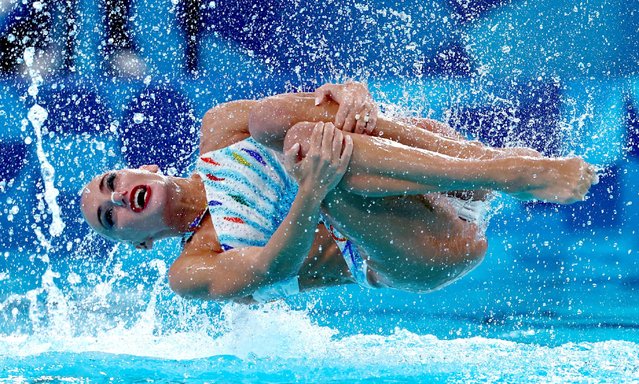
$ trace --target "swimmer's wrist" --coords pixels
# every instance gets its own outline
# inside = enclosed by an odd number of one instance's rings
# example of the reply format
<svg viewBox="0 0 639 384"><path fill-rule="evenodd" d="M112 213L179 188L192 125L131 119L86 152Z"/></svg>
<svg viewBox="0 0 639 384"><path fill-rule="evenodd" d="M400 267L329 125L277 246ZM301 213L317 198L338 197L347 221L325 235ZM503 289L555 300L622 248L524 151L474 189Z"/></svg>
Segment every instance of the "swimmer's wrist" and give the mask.
<svg viewBox="0 0 639 384"><path fill-rule="evenodd" d="M313 183L309 183L307 184L303 184L299 186L298 193L298 197L303 198L306 202L311 203L320 204L324 199L328 193L328 191L324 191L325 188L319 187Z"/></svg>

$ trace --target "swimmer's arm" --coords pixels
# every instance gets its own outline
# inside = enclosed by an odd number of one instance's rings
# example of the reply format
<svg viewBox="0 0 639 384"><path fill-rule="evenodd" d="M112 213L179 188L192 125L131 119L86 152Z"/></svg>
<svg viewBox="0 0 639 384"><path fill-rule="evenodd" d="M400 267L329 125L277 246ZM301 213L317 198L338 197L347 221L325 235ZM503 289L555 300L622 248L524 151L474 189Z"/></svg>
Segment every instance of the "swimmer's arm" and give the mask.
<svg viewBox="0 0 639 384"><path fill-rule="evenodd" d="M249 247L232 249L219 254L205 253L182 255L171 267L169 273L169 282L172 290L183 297L213 300L229 300L242 301L260 288L286 279L297 274L311 249L319 216L321 199L313 193L301 192L297 196L286 218L268 242L265 247Z"/></svg>
<svg viewBox="0 0 639 384"><path fill-rule="evenodd" d="M260 288L289 278L299 273L307 256L310 252L316 233L316 226L320 219L320 206L325 197L340 181L347 169L352 151L352 143L350 139L344 141L341 133L333 135L333 131L325 132L324 126L318 126L313 131L310 138L311 147L303 160L297 161L299 148L292 148L285 156L286 163L299 182L298 192L287 215L264 247L250 247L230 250L213 256L210 252L181 255L171 268L169 278L172 289L180 295L218 300L237 299L248 296Z"/></svg>
<svg viewBox="0 0 639 384"><path fill-rule="evenodd" d="M214 107L207 111L202 120L201 128L200 153L203 154L212 151L224 148L249 137L249 116L252 109L261 102L254 100L239 100L221 104ZM315 95L311 93L296 93L292 94L284 94L273 96L272 99L279 100L298 100L304 105L315 108ZM335 108L335 113L339 109L339 105L332 101L327 101L323 104L331 104L331 108ZM326 117L327 121L333 121Z"/></svg>
<svg viewBox="0 0 639 384"><path fill-rule="evenodd" d="M214 107L207 111L202 120L201 130L200 153L204 153L226 147L245 139L249 136L248 127L248 119L250 111L258 102L254 100L238 100L221 104Z"/></svg>
<svg viewBox="0 0 639 384"><path fill-rule="evenodd" d="M318 88L315 93L292 93L276 95L260 100L250 113L248 124L251 135L258 141L274 150L282 150L284 138L289 128L300 122L331 122L346 132L361 132L372 130L377 121L378 108L364 84L353 82L342 84L326 84ZM369 124L364 124L364 117L368 114Z"/></svg>

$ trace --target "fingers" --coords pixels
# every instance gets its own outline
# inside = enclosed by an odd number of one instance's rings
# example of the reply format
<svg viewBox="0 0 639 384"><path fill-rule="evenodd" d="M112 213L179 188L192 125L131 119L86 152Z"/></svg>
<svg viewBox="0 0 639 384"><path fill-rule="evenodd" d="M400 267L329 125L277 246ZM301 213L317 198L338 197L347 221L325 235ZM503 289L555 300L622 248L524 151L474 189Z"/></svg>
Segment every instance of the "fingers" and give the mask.
<svg viewBox="0 0 639 384"><path fill-rule="evenodd" d="M339 171L343 173L345 172L350 162L351 157L353 152L353 141L351 135L346 135L344 142L343 149L342 153L340 157L340 164Z"/></svg>
<svg viewBox="0 0 639 384"><path fill-rule="evenodd" d="M359 113L355 116L358 117L356 127L354 131L356 133L362 134L366 133L370 133L374 129L374 125L372 125L371 119L371 115L375 109L374 105L369 102L364 102L360 108Z"/></svg>
<svg viewBox="0 0 639 384"><path fill-rule="evenodd" d="M325 84L315 90L314 95L315 93L315 105L317 106L324 102L330 98L332 98L332 91L333 85L331 84Z"/></svg>
<svg viewBox="0 0 639 384"><path fill-rule="evenodd" d="M350 136L337 129L330 123L316 123L310 137L310 148L305 158L299 162L299 150L301 146L297 143L284 153L287 170L292 167L292 173L300 184L308 186L305 190L311 190L322 199L328 191L332 190L338 185L348 168L353 150L353 141Z"/></svg>
<svg viewBox="0 0 639 384"><path fill-rule="evenodd" d="M284 153L284 159L285 163L289 165L293 165L297 163L299 160L299 151L301 147L299 143L296 143Z"/></svg>
<svg viewBox="0 0 639 384"><path fill-rule="evenodd" d="M353 131L354 133L363 134L371 134L376 126L378 113L377 107L373 102L367 101L358 102L359 108L354 116L355 120L356 120L355 127Z"/></svg>
<svg viewBox="0 0 639 384"><path fill-rule="evenodd" d="M320 154L324 127L324 123L320 122L315 125L311 134L310 143L310 147L307 156L311 157Z"/></svg>
<svg viewBox="0 0 639 384"><path fill-rule="evenodd" d="M348 83L339 85L333 84L325 84L316 89L315 94L315 104L319 105L330 98L339 104L338 110L335 116L334 123L337 128L346 132L353 132L363 134L371 134L376 126L378 118L378 107L373 101L365 85L358 83Z"/></svg>
<svg viewBox="0 0 639 384"><path fill-rule="evenodd" d="M353 126L354 116L351 117L352 121L351 120L350 124L346 124L348 116L351 114L351 106L347 103L339 104L339 108L335 118L335 127L336 127L347 132L352 132Z"/></svg>
<svg viewBox="0 0 639 384"><path fill-rule="evenodd" d="M344 134L339 130L335 130L333 138L332 150L332 154L331 158L339 160L341 155L344 137Z"/></svg>
<svg viewBox="0 0 639 384"><path fill-rule="evenodd" d="M369 109L369 120L367 124L366 123L365 132L367 134L371 134L375 128L377 123L378 115L378 107L373 103L372 102L371 109Z"/></svg>
<svg viewBox="0 0 639 384"><path fill-rule="evenodd" d="M284 153L284 166L287 172L297 179L299 176L299 159L300 161L299 153L301 146L299 143L295 143L291 148Z"/></svg>
<svg viewBox="0 0 639 384"><path fill-rule="evenodd" d="M346 132L354 132L355 130L356 124L358 120L361 116L357 113L355 108L351 107L350 109L349 107L349 112L346 117L343 125L342 130Z"/></svg>
<svg viewBox="0 0 639 384"><path fill-rule="evenodd" d="M329 123L324 124L322 143L322 159L327 160L332 160L332 154L333 142L334 134L336 130L333 124Z"/></svg>
<svg viewBox="0 0 639 384"><path fill-rule="evenodd" d="M372 132L377 122L377 108L374 103L361 99L354 100L343 104L343 111L346 115L343 126L336 124L336 126L346 132L352 132L360 134ZM341 115L340 119L336 118L336 122L341 122Z"/></svg>
<svg viewBox="0 0 639 384"><path fill-rule="evenodd" d="M353 132L360 134L364 133L366 129L366 126L368 122L370 114L368 112L367 106L366 104L361 106L358 112L355 116L356 120L356 124L354 129Z"/></svg>

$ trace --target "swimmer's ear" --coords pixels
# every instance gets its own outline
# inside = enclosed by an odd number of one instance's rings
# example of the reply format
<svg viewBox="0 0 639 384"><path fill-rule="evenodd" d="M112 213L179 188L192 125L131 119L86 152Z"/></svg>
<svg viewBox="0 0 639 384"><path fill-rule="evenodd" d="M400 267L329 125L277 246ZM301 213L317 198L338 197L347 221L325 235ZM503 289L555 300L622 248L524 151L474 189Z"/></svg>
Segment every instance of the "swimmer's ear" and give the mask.
<svg viewBox="0 0 639 384"><path fill-rule="evenodd" d="M154 164L152 165L143 165L139 167L139 169L154 173L158 173L159 171L159 166Z"/></svg>
<svg viewBox="0 0 639 384"><path fill-rule="evenodd" d="M152 239L148 239L143 242L135 245L136 249L140 249L149 250L153 248L153 241Z"/></svg>

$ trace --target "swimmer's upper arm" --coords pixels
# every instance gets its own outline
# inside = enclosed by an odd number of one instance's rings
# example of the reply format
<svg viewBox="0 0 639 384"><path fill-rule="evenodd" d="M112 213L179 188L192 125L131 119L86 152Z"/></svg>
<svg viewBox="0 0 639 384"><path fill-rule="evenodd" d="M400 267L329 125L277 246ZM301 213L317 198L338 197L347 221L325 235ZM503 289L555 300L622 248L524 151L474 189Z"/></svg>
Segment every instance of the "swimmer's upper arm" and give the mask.
<svg viewBox="0 0 639 384"><path fill-rule="evenodd" d="M226 147L244 139L249 136L248 129L248 122L250 110L256 105L257 101L253 100L239 100L221 104L214 107L207 111L202 119L201 132L200 153L204 153Z"/></svg>
<svg viewBox="0 0 639 384"><path fill-rule="evenodd" d="M169 271L169 284L172 290L179 295L188 298L196 298L210 300L235 300L245 298L265 284L268 274L268 266L260 261L260 255L261 247L247 247L234 249L220 253L201 253L182 255L174 262Z"/></svg>
<svg viewBox="0 0 639 384"><path fill-rule="evenodd" d="M339 106L335 103L330 101L318 106L315 105L314 98L305 93L293 93L291 94L283 94L270 97L260 100L252 109L250 113L248 126L250 134L255 140L268 147L274 150L281 151L283 146L283 142L287 132L291 127L300 122L308 121L313 122L330 122L334 120L334 116Z"/></svg>

